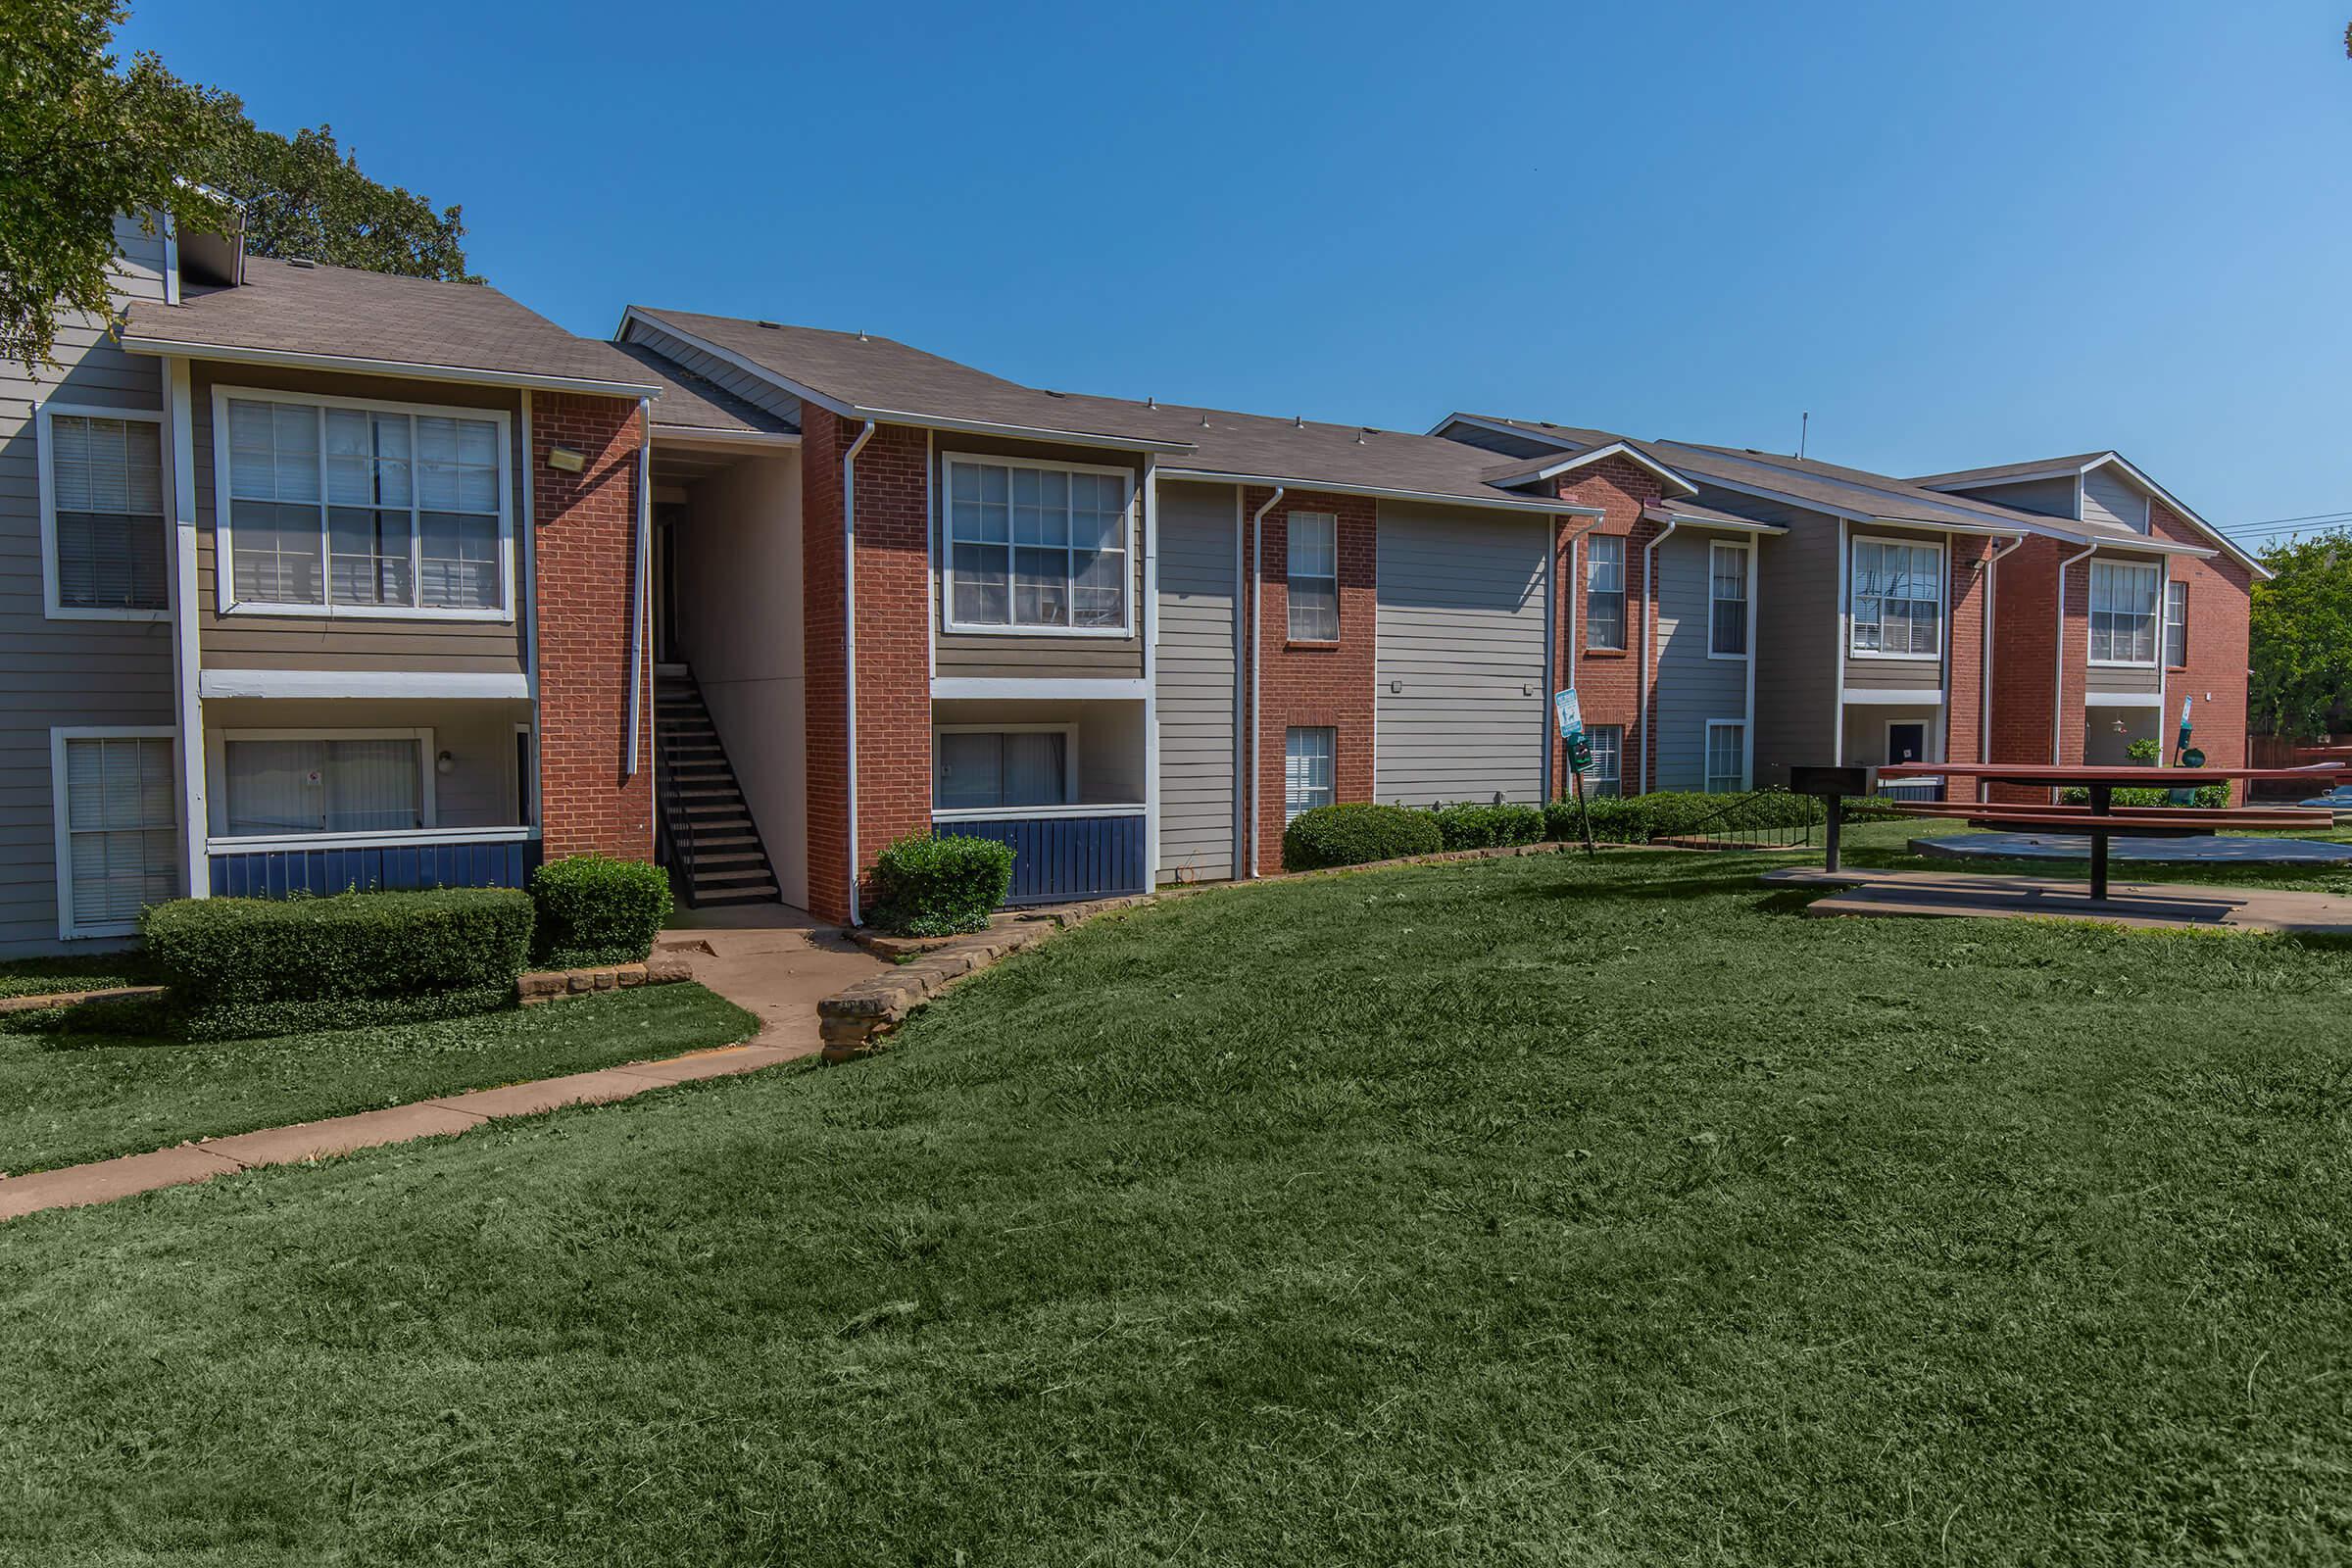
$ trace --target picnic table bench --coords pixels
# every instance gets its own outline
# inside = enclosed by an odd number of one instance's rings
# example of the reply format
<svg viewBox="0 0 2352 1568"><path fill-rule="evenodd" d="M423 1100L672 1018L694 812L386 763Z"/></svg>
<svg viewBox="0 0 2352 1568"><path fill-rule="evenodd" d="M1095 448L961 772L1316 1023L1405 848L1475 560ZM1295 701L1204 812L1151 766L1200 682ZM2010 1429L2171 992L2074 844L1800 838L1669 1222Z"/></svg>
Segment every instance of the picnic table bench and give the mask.
<svg viewBox="0 0 2352 1568"><path fill-rule="evenodd" d="M1879 767L1792 767L1791 789L1827 799L1826 868L1839 870L1839 831L1844 798L1870 796L1879 780L1949 779L1983 788L1994 784L2085 789L2087 806L1955 801L1937 802L1882 801L1884 808L1902 815L1960 819L1976 825L2083 834L2090 840L2090 899L2103 903L2108 897L2110 835L2178 837L2207 834L2226 826L2283 831L2330 827L2331 811L2295 808L2115 807L2112 797L2118 788L2183 788L2206 783L2352 778L2352 764L2323 763L2289 769L2003 764L1905 763Z"/></svg>

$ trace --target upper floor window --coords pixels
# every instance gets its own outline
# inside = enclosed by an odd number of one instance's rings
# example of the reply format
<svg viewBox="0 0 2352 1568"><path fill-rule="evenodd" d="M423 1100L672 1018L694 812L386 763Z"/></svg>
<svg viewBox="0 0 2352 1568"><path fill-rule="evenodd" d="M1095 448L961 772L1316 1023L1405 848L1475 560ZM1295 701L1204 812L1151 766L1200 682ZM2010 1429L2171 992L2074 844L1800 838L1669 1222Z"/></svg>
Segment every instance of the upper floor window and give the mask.
<svg viewBox="0 0 2352 1568"><path fill-rule="evenodd" d="M2089 625L2089 659L2097 663L2154 664L2158 654L2157 638L2162 573L2157 565L2095 561L2090 564Z"/></svg>
<svg viewBox="0 0 2352 1568"><path fill-rule="evenodd" d="M1747 546L1715 544L1710 547L1710 598L1709 652L1711 656L1733 658L1744 657L1748 650Z"/></svg>
<svg viewBox="0 0 2352 1568"><path fill-rule="evenodd" d="M431 618L507 618L512 612L511 487L506 416L220 391L216 396L216 454L221 472L220 540L228 607L247 611L413 615Z"/></svg>
<svg viewBox="0 0 2352 1568"><path fill-rule="evenodd" d="M2172 667L2184 667L2187 661L2187 634L2188 583L2183 580L2170 580L2166 583L2165 662Z"/></svg>
<svg viewBox="0 0 2352 1568"><path fill-rule="evenodd" d="M1627 647L1626 582L1626 539L1622 536L1593 536L1588 539L1588 579L1586 599L1586 648L1621 652Z"/></svg>
<svg viewBox="0 0 2352 1568"><path fill-rule="evenodd" d="M1941 587L1941 551L1937 546L1857 538L1852 545L1851 650L1856 653L1932 659L1940 653Z"/></svg>
<svg viewBox="0 0 2352 1568"><path fill-rule="evenodd" d="M1090 469L1039 465L1017 460L953 458L948 462L949 625L956 630L1039 629L1124 635L1129 625L1129 518L1133 477L1124 469Z"/></svg>
<svg viewBox="0 0 2352 1568"><path fill-rule="evenodd" d="M167 532L161 474L160 416L136 412L44 407L40 411L37 434L48 612L67 617L155 618L169 608Z"/></svg>
<svg viewBox="0 0 2352 1568"><path fill-rule="evenodd" d="M1339 637L1339 605L1337 589L1336 514L1319 513L1292 513L1288 518L1288 636L1293 641L1336 642Z"/></svg>

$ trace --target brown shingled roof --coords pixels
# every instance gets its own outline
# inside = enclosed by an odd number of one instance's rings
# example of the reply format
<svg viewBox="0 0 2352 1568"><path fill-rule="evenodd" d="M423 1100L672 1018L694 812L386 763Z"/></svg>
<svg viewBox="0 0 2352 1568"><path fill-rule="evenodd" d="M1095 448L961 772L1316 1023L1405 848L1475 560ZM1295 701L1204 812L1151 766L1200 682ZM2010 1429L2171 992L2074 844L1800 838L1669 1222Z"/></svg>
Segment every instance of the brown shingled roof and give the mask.
<svg viewBox="0 0 2352 1568"><path fill-rule="evenodd" d="M291 364L365 361L422 375L454 371L449 377L631 396L651 396L660 389L639 366L606 342L577 336L486 285L444 282L325 266L248 258L243 285L187 290L178 306L144 300L132 306L123 346L137 352Z"/></svg>

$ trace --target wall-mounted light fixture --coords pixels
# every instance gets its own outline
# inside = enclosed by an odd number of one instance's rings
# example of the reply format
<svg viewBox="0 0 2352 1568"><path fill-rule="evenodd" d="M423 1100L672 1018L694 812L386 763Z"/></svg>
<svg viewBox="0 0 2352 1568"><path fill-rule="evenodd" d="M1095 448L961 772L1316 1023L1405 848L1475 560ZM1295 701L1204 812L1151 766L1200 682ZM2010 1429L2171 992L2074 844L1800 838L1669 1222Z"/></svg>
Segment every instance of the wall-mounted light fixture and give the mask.
<svg viewBox="0 0 2352 1568"><path fill-rule="evenodd" d="M584 471L585 455L567 447L555 446L550 448L547 457L547 465L551 469L575 474Z"/></svg>
<svg viewBox="0 0 2352 1568"><path fill-rule="evenodd" d="M446 776L454 773L456 766L453 753L447 750L441 750L435 760L435 769L438 774Z"/></svg>

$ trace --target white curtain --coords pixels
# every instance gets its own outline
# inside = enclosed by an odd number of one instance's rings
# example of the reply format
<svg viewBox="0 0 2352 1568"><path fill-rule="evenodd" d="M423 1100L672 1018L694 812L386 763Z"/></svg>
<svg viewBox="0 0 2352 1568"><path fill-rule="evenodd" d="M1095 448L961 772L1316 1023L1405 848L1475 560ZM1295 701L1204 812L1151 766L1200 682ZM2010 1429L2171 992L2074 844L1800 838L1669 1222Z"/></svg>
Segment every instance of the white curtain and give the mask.
<svg viewBox="0 0 2352 1568"><path fill-rule="evenodd" d="M328 832L389 832L422 827L420 747L415 738L360 739L231 740L225 743L228 835L237 836Z"/></svg>

